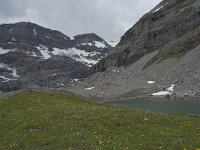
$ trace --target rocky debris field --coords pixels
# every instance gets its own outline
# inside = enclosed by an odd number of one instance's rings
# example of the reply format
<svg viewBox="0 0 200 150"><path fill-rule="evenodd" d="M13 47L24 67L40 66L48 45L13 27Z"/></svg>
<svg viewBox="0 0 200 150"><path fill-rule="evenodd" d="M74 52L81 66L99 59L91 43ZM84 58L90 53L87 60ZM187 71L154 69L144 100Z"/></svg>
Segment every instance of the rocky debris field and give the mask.
<svg viewBox="0 0 200 150"><path fill-rule="evenodd" d="M189 52L184 56L178 59L174 58L168 59L160 63L152 65L144 69L144 67L148 61L156 55L157 51L153 52L150 54L146 55L132 65L119 67L109 67L106 71L97 73L93 75L84 81L72 85L67 90L78 93L84 96L100 98L126 98L142 96L146 97L149 96L158 96L185 97L189 96L199 98L200 94L200 80L199 82L200 74L200 64L199 60L200 54L200 46Z"/></svg>

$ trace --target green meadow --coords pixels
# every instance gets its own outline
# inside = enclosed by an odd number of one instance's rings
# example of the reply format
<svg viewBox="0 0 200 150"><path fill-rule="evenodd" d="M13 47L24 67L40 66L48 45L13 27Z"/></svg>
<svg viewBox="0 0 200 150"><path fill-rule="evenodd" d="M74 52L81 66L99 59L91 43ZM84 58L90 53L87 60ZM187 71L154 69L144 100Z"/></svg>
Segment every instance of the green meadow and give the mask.
<svg viewBox="0 0 200 150"><path fill-rule="evenodd" d="M164 114L151 112L147 111L131 110L124 108L119 108L91 101L70 93L60 92L46 92L31 91L27 92L24 92L8 98L4 98L0 100L0 150L129 150L156 150L160 149L167 150L195 150L200 147L200 117L175 114Z"/></svg>

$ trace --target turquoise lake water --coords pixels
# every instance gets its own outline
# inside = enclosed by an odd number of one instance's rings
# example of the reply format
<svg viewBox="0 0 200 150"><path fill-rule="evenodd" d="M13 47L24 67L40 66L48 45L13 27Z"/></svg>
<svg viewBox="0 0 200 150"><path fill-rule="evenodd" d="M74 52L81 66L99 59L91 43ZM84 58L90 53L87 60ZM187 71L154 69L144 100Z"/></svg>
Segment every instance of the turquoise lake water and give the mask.
<svg viewBox="0 0 200 150"><path fill-rule="evenodd" d="M158 112L168 113L172 113L187 114L200 115L200 100L195 99L189 99L185 100L183 99L171 100L173 99L168 100L166 99L162 100L156 99L158 100L149 100L151 99L146 100L142 99L135 100L128 100L124 99L126 100L113 101L107 102L106 103L114 106L118 106L127 108L136 109L148 110Z"/></svg>

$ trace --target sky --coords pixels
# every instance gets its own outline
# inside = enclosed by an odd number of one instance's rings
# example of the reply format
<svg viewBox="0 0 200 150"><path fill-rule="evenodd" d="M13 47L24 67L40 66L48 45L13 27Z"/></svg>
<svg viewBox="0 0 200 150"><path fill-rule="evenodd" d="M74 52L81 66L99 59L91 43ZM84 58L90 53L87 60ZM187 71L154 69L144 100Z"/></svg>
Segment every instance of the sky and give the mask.
<svg viewBox="0 0 200 150"><path fill-rule="evenodd" d="M143 15L149 11L158 4L162 0L0 0L0 24L6 23L27 22L32 22L42 26L56 30L58 30L71 37L79 34L90 33L95 33L103 38L108 41L114 41L118 42L121 36L140 19Z"/></svg>

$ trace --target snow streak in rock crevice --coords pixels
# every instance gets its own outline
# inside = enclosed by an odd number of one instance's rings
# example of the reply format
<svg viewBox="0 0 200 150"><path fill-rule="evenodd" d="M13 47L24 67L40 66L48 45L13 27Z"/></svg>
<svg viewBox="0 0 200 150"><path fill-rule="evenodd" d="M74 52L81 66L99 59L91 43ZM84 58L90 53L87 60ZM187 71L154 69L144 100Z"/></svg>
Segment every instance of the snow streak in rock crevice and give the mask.
<svg viewBox="0 0 200 150"><path fill-rule="evenodd" d="M3 54L10 53L8 52L15 51L15 49L4 49L0 47L0 55Z"/></svg>

